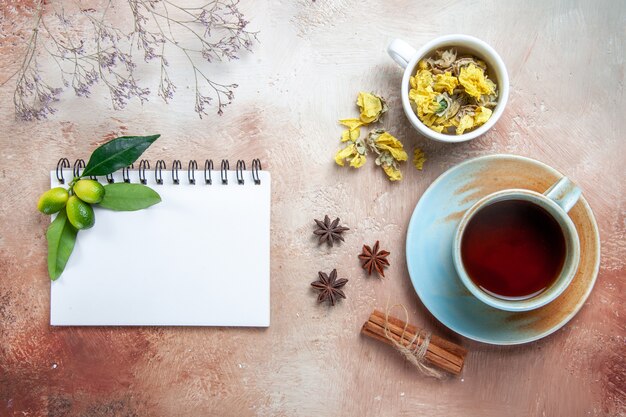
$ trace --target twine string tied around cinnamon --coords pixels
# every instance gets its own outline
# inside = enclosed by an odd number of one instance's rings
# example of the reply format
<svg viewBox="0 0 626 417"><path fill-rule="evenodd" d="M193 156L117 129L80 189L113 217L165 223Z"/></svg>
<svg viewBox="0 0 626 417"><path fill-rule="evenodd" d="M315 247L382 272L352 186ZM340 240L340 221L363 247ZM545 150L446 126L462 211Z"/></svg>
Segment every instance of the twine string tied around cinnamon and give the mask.
<svg viewBox="0 0 626 417"><path fill-rule="evenodd" d="M444 374L431 366L426 362L425 357L433 333L420 330L409 340L404 338L405 334L410 334L407 330L409 316L407 308L402 304L397 304L386 308L385 312L384 331L385 336L397 350L421 373L426 376L433 377L439 379L443 378ZM405 319L405 324L401 335L398 341L394 338L392 333L389 328L389 313L394 307L399 307L404 311Z"/></svg>

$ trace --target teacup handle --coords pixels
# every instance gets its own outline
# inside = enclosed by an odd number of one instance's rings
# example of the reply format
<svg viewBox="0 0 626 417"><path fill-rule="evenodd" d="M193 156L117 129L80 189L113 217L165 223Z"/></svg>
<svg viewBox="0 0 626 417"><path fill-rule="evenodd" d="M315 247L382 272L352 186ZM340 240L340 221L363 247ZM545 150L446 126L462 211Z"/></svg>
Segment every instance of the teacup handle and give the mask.
<svg viewBox="0 0 626 417"><path fill-rule="evenodd" d="M572 207L576 204L580 197L582 192L581 189L566 177L563 177L548 189L544 194L547 197L552 200L562 208L565 212L569 212Z"/></svg>
<svg viewBox="0 0 626 417"><path fill-rule="evenodd" d="M408 63L411 59L416 54L416 50L412 47L406 42L400 39L395 39L391 41L387 48L387 52L394 61L403 68L407 67Z"/></svg>

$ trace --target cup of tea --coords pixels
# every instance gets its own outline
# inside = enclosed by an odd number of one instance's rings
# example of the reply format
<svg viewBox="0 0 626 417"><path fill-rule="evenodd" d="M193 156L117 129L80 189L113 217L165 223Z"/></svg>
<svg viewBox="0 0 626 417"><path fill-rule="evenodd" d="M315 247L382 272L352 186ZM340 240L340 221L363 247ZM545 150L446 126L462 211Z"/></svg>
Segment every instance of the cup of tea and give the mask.
<svg viewBox="0 0 626 417"><path fill-rule="evenodd" d="M523 189L507 189L489 195L481 199L466 211L457 228L453 243L453 257L455 267L464 286L477 298L488 305L505 311L526 311L539 308L556 299L567 287L574 277L578 267L580 256L579 238L575 227L567 212L577 203L582 191L564 176L543 194Z"/></svg>

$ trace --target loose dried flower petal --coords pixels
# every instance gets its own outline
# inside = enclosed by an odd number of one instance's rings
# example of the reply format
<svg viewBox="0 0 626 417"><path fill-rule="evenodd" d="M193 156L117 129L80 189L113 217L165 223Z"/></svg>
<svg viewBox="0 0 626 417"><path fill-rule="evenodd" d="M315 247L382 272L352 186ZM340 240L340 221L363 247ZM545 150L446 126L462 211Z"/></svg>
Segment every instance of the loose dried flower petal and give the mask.
<svg viewBox="0 0 626 417"><path fill-rule="evenodd" d="M359 119L353 118L349 118L351 119L341 119L340 118L339 123L345 126L350 130L353 130L359 128L359 127L364 125L364 123Z"/></svg>
<svg viewBox="0 0 626 417"><path fill-rule="evenodd" d="M360 134L360 129L358 128L354 128L356 129L348 129L343 131L342 134L341 142L345 142L349 141L354 142L359 138Z"/></svg>
<svg viewBox="0 0 626 417"><path fill-rule="evenodd" d="M359 168L364 165L366 161L366 157L358 152L350 161L350 166L355 168Z"/></svg>
<svg viewBox="0 0 626 417"><path fill-rule="evenodd" d="M382 133L377 135L375 139L376 146L381 152L388 151L395 160L400 161L406 161L408 158L408 156L404 150L401 142L397 139L387 132Z"/></svg>
<svg viewBox="0 0 626 417"><path fill-rule="evenodd" d="M387 111L387 106L384 100L380 97L370 93L364 92L360 92L357 99L357 104L361 110L360 119L363 123L367 124L378 121L383 114Z"/></svg>
<svg viewBox="0 0 626 417"><path fill-rule="evenodd" d="M387 175L390 181L399 181L403 179L402 174L400 170L398 168L391 165L384 165L382 167L384 171Z"/></svg>
<svg viewBox="0 0 626 417"><path fill-rule="evenodd" d="M423 166L426 160L426 158L425 154L423 150L419 148L415 148L414 151L413 160L413 164L417 170L423 170Z"/></svg>
<svg viewBox="0 0 626 417"><path fill-rule="evenodd" d="M344 160L352 157L358 153L354 144L351 144L338 151L335 156L335 161L338 165L343 166L344 166Z"/></svg>

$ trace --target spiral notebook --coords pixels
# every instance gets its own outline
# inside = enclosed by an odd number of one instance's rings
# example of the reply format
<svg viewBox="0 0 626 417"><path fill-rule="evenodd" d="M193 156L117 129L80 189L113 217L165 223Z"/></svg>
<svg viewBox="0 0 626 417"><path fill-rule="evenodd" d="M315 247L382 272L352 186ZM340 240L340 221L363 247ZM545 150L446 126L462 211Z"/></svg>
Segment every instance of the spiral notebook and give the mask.
<svg viewBox="0 0 626 417"><path fill-rule="evenodd" d="M147 184L160 194L162 201L148 209L130 212L111 211L94 206L96 221L93 228L79 232L74 250L61 277L51 284L51 325L165 325L188 326L270 326L270 174L262 170L259 160L254 160L250 170L246 170L244 161L238 161L235 170L231 170L228 161L222 161L221 169L214 169L211 161L207 160L203 168L191 160L186 168L178 160L168 167L164 161L158 161L151 170L149 161L141 161L137 170L128 169L96 179L102 183L122 181ZM67 160L61 160L57 170L51 172L51 187L65 186L74 174ZM79 160L73 167L79 170L85 163Z"/></svg>

